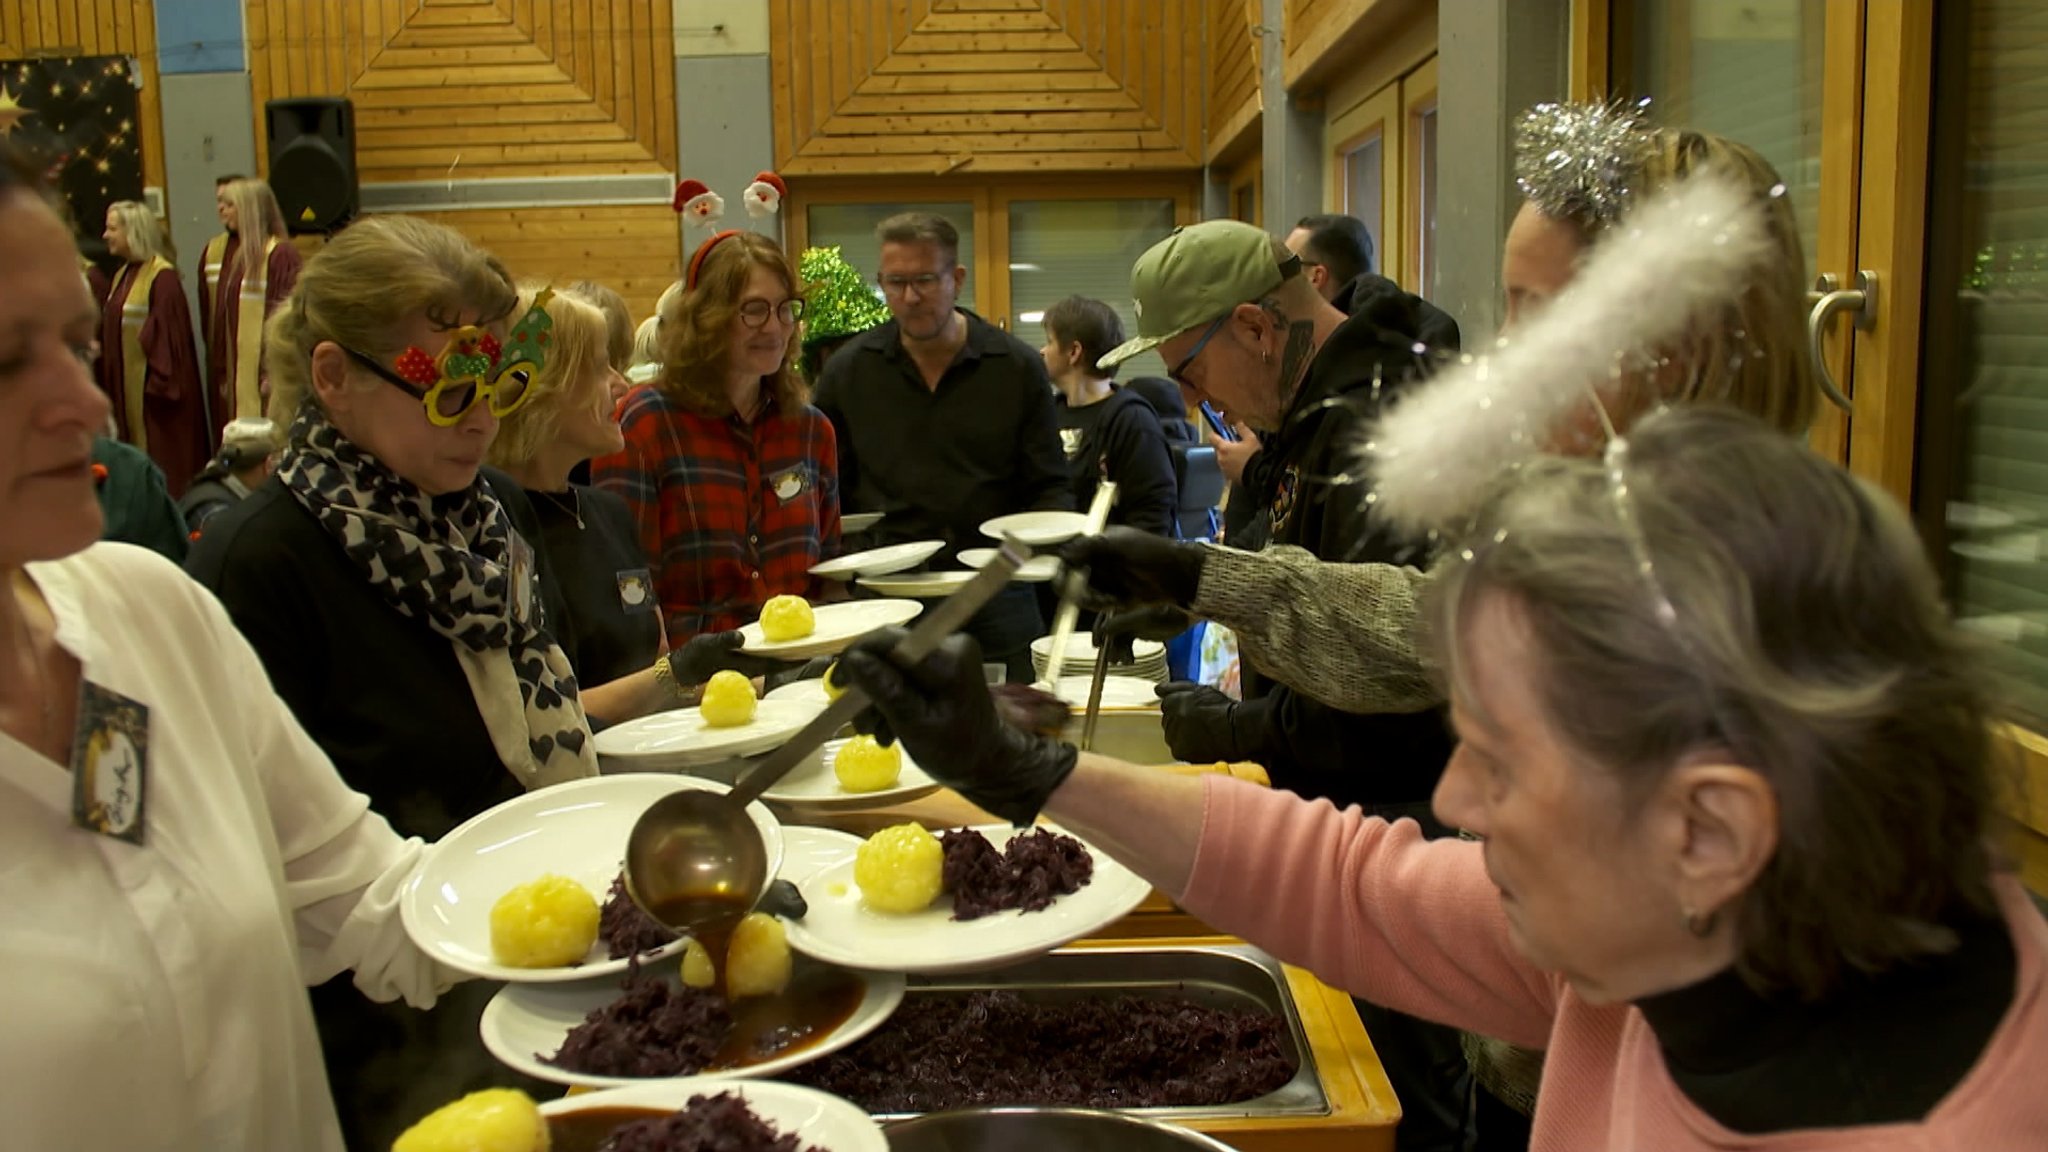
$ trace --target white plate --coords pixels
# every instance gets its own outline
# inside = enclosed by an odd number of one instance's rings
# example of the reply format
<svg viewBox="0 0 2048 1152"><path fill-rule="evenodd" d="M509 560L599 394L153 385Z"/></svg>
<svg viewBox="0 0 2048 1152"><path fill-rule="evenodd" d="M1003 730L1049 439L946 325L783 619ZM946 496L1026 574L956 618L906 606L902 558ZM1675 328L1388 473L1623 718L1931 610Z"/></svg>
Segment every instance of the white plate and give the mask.
<svg viewBox="0 0 2048 1152"><path fill-rule="evenodd" d="M988 520L979 526L984 534L997 539L1013 536L1024 543L1036 547L1060 543L1078 536L1086 530L1088 521L1085 512L1039 511L1013 514Z"/></svg>
<svg viewBox="0 0 2048 1152"><path fill-rule="evenodd" d="M826 741L817 753L799 765L763 795L763 800L816 810L879 808L920 798L938 790L941 786L904 754L902 769L896 784L887 789L863 793L848 792L841 787L831 765L845 739ZM855 837L854 848L860 841Z"/></svg>
<svg viewBox="0 0 2048 1152"><path fill-rule="evenodd" d="M744 637L743 652L748 655L794 660L807 660L820 656L837 654L866 634L881 628L904 623L916 617L924 608L914 600L875 599L850 601L814 606L816 627L811 634L796 640L771 643L765 639L758 622L746 624L740 630Z"/></svg>
<svg viewBox="0 0 2048 1152"><path fill-rule="evenodd" d="M949 570L928 572L912 572L860 578L857 582L864 587L889 596L923 598L941 598L949 596L974 578L977 573L966 571Z"/></svg>
<svg viewBox="0 0 2048 1152"><path fill-rule="evenodd" d="M845 513L841 518L842 535L850 535L866 531L879 523L885 518L885 513Z"/></svg>
<svg viewBox="0 0 2048 1152"><path fill-rule="evenodd" d="M822 710L822 704L786 699L758 699L754 719L745 725L722 727L708 725L697 707L650 715L605 729L595 736L595 749L601 757L631 762L634 769L691 767L716 763L729 758L756 755L780 747Z"/></svg>
<svg viewBox="0 0 2048 1152"><path fill-rule="evenodd" d="M1154 690L1156 682L1131 676L1112 675L1105 677L1100 707L1106 709L1158 710L1161 703ZM1069 676L1061 678L1057 685L1057 695L1077 709L1086 709L1093 679L1092 674L1085 676Z"/></svg>
<svg viewBox="0 0 2048 1152"><path fill-rule="evenodd" d="M594 1012L622 995L617 981L601 980L549 985L507 985L492 998L480 1018L479 1029L485 1048L503 1065L525 1075L551 1083L592 1088L623 1087L661 1078L617 1077L574 1072L545 1063L541 1057L558 1052L572 1030ZM866 985L864 995L852 1014L834 1030L794 1051L739 1068L705 1071L697 1075L705 1079L731 1080L769 1077L844 1048L874 1031L894 1013L906 992L901 974L873 971L852 973ZM675 982L679 962L671 961L643 971ZM818 966L819 961L797 956L796 964Z"/></svg>
<svg viewBox="0 0 2048 1152"><path fill-rule="evenodd" d="M674 1111L687 1107L691 1097L731 1092L743 1097L750 1111L782 1133L798 1137L800 1144L826 1152L889 1152L889 1145L878 1124L858 1107L838 1097L809 1088L772 1081L732 1081L699 1077L647 1082L549 1101L539 1107L544 1117L617 1108L658 1108Z"/></svg>
<svg viewBox="0 0 2048 1152"><path fill-rule="evenodd" d="M864 840L859 836L834 829L797 825L783 826L784 846L783 862L777 872L777 877L798 884L816 873L853 857Z"/></svg>
<svg viewBox="0 0 2048 1152"><path fill-rule="evenodd" d="M813 677L786 683L768 692L764 700L786 700L808 702L820 711L831 702L824 690L822 677Z"/></svg>
<svg viewBox="0 0 2048 1152"><path fill-rule="evenodd" d="M944 541L920 541L895 545L848 554L823 562L810 568L811 574L832 579L845 579L854 575L882 575L906 571L927 560L944 547Z"/></svg>
<svg viewBox="0 0 2048 1152"><path fill-rule="evenodd" d="M1092 637L1085 631L1078 630L1070 637L1063 659L1069 664L1080 662L1092 666L1097 654ZM1133 640L1133 658L1140 666L1154 660L1164 663L1166 651L1163 643L1140 639ZM1042 659L1050 653L1051 637L1045 636L1031 641L1030 648L1033 654Z"/></svg>
<svg viewBox="0 0 2048 1152"><path fill-rule="evenodd" d="M1012 578L1014 582L1034 583L1051 581L1057 573L1060 560L1055 556L1036 556L1022 564ZM957 554L959 562L977 570L983 567L995 557L997 550L992 548L965 549Z"/></svg>
<svg viewBox="0 0 2048 1152"><path fill-rule="evenodd" d="M1009 910L966 922L952 921L952 901L944 896L922 912L905 915L879 913L863 906L850 859L817 873L798 885L809 907L805 920L788 925L791 947L810 956L845 967L916 973L945 973L982 970L1034 957L1107 927L1135 909L1152 891L1147 882L1090 844L1094 865L1091 881L1077 892L1057 899L1046 909L1031 913ZM1023 829L997 825L978 828L999 849Z"/></svg>
<svg viewBox="0 0 2048 1152"><path fill-rule="evenodd" d="M489 921L491 906L509 889L551 873L577 880L601 902L620 870L630 829L650 804L674 792L691 789L724 793L727 787L695 778L658 774L636 773L583 779L545 788L493 807L457 827L431 846L401 892L401 921L414 944L442 963L480 977L518 983L581 981L625 971L628 960L609 960L600 940L582 965L535 969L499 965L491 955ZM765 842L771 868L779 868L785 851L780 826L766 807L756 801L746 809ZM646 958L655 959L682 951L680 939Z"/></svg>

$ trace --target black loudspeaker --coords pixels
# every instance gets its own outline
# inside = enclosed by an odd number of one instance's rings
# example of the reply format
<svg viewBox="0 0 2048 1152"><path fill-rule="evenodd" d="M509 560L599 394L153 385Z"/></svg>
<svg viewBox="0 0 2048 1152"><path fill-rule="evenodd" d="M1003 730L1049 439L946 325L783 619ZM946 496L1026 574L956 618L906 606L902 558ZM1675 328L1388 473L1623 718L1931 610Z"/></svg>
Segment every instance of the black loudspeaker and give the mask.
<svg viewBox="0 0 2048 1152"><path fill-rule="evenodd" d="M268 180L280 204L287 227L293 234L330 232L347 223L358 212L359 200L355 150L355 120L352 102L345 98L311 97L267 101L265 109L265 128L269 154Z"/></svg>

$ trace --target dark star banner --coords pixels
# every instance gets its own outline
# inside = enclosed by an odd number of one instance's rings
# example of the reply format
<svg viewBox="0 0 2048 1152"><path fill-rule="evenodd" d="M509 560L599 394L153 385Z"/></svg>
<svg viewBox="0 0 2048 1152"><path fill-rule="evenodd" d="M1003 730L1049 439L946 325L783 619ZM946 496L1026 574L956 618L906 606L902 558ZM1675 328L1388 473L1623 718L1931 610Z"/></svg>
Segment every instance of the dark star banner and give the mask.
<svg viewBox="0 0 2048 1152"><path fill-rule="evenodd" d="M105 256L102 235L107 205L120 200L142 200L143 194L139 94L131 59L117 56L0 60L0 135L49 176L73 214L82 249L96 258Z"/></svg>

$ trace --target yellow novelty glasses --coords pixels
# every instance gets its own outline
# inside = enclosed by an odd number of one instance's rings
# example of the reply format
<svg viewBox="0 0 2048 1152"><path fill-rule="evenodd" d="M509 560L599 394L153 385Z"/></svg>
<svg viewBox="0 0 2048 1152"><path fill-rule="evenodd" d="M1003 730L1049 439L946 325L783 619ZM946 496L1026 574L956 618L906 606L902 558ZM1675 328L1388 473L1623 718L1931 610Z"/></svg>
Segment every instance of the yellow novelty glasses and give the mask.
<svg viewBox="0 0 2048 1152"><path fill-rule="evenodd" d="M405 349L392 368L345 345L337 345L353 360L392 385L420 400L431 423L444 427L458 424L479 401L486 402L494 415L502 418L517 410L532 395L532 384L545 363L553 322L544 309L554 293L544 290L502 343L490 331L474 325L454 329L439 355L431 357L417 346Z"/></svg>

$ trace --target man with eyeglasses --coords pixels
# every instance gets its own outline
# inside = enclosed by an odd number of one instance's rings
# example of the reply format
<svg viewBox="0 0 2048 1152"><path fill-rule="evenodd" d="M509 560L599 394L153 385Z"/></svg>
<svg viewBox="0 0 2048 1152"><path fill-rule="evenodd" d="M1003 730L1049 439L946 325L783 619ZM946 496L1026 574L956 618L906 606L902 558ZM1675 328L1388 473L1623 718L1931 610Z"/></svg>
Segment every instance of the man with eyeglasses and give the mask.
<svg viewBox="0 0 2048 1152"><path fill-rule="evenodd" d="M846 511L885 513L873 534L876 544L939 538L949 546L945 554L990 543L978 530L985 520L1018 512L1071 509L1072 501L1050 380L1038 351L956 304L969 271L958 262L958 232L948 220L928 213L903 213L881 222L878 282L892 319L856 337L825 364L814 402L830 418L837 434L842 498ZM989 661L1003 663L1013 683L1035 679L1028 646L1045 628L1032 588L1013 584L978 613L968 626Z"/></svg>
<svg viewBox="0 0 2048 1152"><path fill-rule="evenodd" d="M1247 472L1248 492L1267 518L1268 541L1231 540L1238 547L1294 546L1323 559L1424 564L1423 548L1374 524L1360 471L1370 430L1384 403L1425 374L1438 354L1421 336L1431 305L1398 290L1349 318L1321 294L1296 253L1257 227L1221 219L1181 228L1142 255L1132 273L1139 335L1102 357L1104 367L1156 348L1190 403L1207 402L1238 422L1274 431L1261 446L1259 466ZM1251 760L1266 766L1275 786L1387 817L1417 819L1432 836L1445 832L1429 812L1429 799L1452 748L1440 711L1362 715L1338 711L1270 680L1249 663L1242 668L1242 703L1212 688L1183 681L1160 686L1165 734L1174 756L1192 762ZM1457 1148L1464 1105L1464 1063L1456 1031L1359 1005L1406 1110L1398 1148ZM1154 545L1117 532L1093 545L1104 563L1122 551L1151 554ZM1158 539L1160 549L1190 547Z"/></svg>

